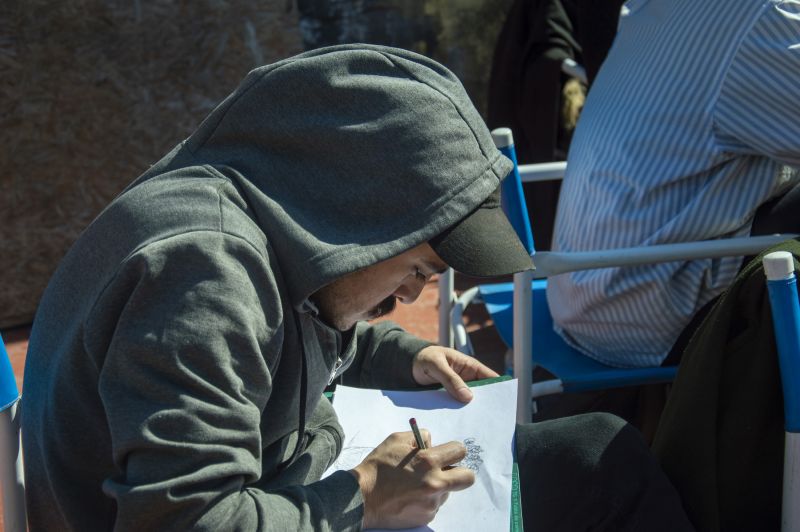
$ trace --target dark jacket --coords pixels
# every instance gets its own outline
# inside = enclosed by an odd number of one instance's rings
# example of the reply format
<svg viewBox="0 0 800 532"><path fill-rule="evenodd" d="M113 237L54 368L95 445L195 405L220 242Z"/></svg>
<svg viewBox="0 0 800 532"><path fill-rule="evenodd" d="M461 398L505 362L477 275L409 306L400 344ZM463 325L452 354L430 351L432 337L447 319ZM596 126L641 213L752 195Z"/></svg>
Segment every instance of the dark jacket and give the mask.
<svg viewBox="0 0 800 532"><path fill-rule="evenodd" d="M784 432L783 403L777 354L765 277L761 261L763 254L745 267L732 285L719 299L690 341L682 357L679 371L656 433L653 449L664 470L681 495L687 514L700 531L779 530L780 524ZM791 240L770 250L785 250L800 256L800 243Z"/></svg>

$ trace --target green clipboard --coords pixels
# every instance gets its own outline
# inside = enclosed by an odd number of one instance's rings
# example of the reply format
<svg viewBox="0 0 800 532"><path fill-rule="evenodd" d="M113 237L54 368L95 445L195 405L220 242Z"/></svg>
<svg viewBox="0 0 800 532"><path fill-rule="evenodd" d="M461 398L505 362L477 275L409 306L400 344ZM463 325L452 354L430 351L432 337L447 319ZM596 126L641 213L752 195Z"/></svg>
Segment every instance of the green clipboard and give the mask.
<svg viewBox="0 0 800 532"><path fill-rule="evenodd" d="M511 486L511 509L510 532L523 532L523 525L519 471L518 463L515 455L513 464ZM506 375L497 377L484 379L473 381L467 383L469 387L475 387L509 380L513 377ZM333 392L325 392L324 395L331 401L333 397ZM442 389L438 386L426 387L415 388L418 389Z"/></svg>

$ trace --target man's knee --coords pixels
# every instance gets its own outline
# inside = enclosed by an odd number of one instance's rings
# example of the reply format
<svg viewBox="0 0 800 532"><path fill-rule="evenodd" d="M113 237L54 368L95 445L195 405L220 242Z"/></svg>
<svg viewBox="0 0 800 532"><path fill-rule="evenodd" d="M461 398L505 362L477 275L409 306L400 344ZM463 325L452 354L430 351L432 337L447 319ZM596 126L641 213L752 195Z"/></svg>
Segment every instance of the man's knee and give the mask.
<svg viewBox="0 0 800 532"><path fill-rule="evenodd" d="M690 528L683 512L678 496L659 467L640 433L621 418L605 413L591 413L543 422L517 426L517 447L523 499L524 515L545 530L594 528L608 530L650 529L655 530L682 530ZM638 526L646 522L645 529Z"/></svg>
<svg viewBox="0 0 800 532"><path fill-rule="evenodd" d="M609 445L616 447L644 445L644 442L635 430L619 417L606 413L590 413L517 426L517 449L520 462L530 459L543 459L570 458L587 467L601 459Z"/></svg>
<svg viewBox="0 0 800 532"><path fill-rule="evenodd" d="M553 454L548 458L554 461L554 466L570 473L574 478L587 485L593 485L595 491L604 491L612 484L645 485L658 468L656 462L640 432L621 418L607 413L591 413L555 420L552 427L543 427L553 447L546 452Z"/></svg>

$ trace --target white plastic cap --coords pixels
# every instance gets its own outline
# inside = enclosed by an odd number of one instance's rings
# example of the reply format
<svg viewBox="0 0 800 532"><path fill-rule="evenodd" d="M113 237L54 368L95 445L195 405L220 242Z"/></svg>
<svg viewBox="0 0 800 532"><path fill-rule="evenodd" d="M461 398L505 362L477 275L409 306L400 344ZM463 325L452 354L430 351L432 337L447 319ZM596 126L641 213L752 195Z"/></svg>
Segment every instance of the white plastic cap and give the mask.
<svg viewBox="0 0 800 532"><path fill-rule="evenodd" d="M764 270L768 280L782 280L791 278L794 274L794 261L793 256L790 252L782 251L776 251L766 255L763 259Z"/></svg>
<svg viewBox="0 0 800 532"><path fill-rule="evenodd" d="M498 149L507 147L513 145L513 137L511 129L506 127L494 129L491 133L495 145Z"/></svg>

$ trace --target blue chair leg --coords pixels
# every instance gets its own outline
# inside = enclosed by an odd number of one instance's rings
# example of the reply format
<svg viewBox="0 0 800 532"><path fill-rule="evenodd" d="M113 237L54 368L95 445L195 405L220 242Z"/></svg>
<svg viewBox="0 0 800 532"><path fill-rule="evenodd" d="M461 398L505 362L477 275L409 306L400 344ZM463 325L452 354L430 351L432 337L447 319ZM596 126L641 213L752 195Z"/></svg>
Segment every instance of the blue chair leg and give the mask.
<svg viewBox="0 0 800 532"><path fill-rule="evenodd" d="M790 252L775 252L766 255L763 262L766 275L778 352L785 408L785 447L782 510L782 528L783 532L800 530L800 450L800 305L798 301L797 282L794 271L794 258Z"/></svg>

